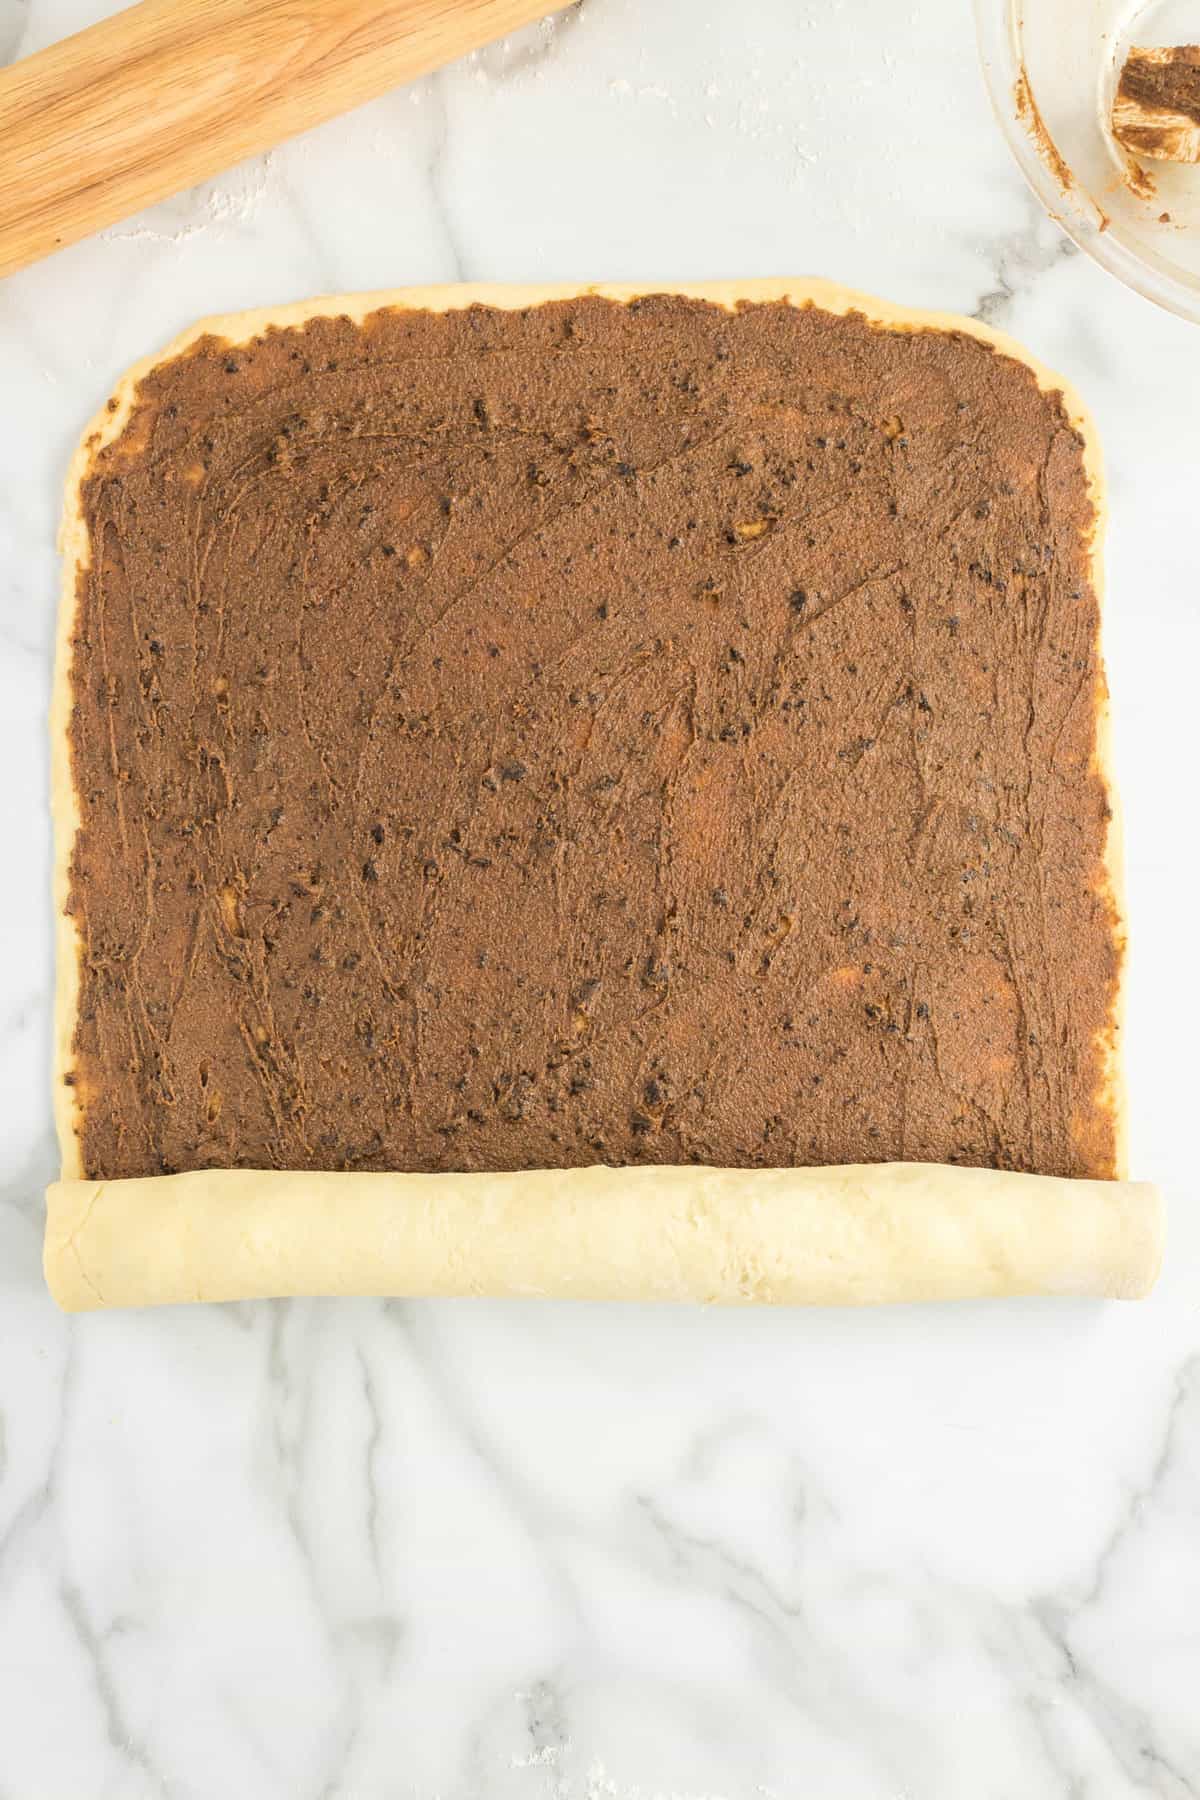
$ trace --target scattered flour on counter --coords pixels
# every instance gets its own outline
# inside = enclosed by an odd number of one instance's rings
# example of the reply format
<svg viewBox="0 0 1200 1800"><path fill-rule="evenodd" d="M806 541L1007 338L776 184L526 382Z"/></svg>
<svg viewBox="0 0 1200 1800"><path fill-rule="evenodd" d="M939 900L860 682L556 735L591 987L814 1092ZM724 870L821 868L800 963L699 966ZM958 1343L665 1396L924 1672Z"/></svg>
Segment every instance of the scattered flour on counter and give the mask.
<svg viewBox="0 0 1200 1800"><path fill-rule="evenodd" d="M645 1789L636 1784L632 1787L621 1788L608 1774L602 1763L596 1761L588 1770L586 1786L579 1800L729 1800L728 1796L713 1791L684 1793L676 1790ZM558 1800L574 1800L574 1796L563 1794ZM766 1796L766 1800L771 1800L768 1790L759 1790Z"/></svg>
<svg viewBox="0 0 1200 1800"><path fill-rule="evenodd" d="M609 81L609 92L617 97L623 98L632 95L639 99L661 101L675 114L678 110L676 99L667 87L661 83L645 83L635 88L629 80L621 78Z"/></svg>
<svg viewBox="0 0 1200 1800"><path fill-rule="evenodd" d="M547 1743L527 1754L515 1754L511 1759L511 1765L514 1769L541 1766L554 1766L562 1750L568 1747L567 1743L561 1746L552 1743Z"/></svg>
<svg viewBox="0 0 1200 1800"><path fill-rule="evenodd" d="M118 224L103 231L100 237L111 242L143 242L178 246L205 232L232 228L250 222L266 194L272 172L272 152L267 152L253 163L249 170L232 185L216 182L203 185L193 192L201 196L197 207L192 194L174 196L148 211L147 221L161 219L163 223ZM180 223L172 227L171 218L187 213Z"/></svg>
<svg viewBox="0 0 1200 1800"><path fill-rule="evenodd" d="M710 131L723 130L756 142L779 158L794 183L803 182L806 170L818 162L819 154L806 139L808 127L800 116L801 94L812 88L812 76L807 59L801 55L796 58L797 67L782 74L783 95L766 92L763 66L760 62L740 72L726 68L711 68L682 89L671 89L661 80L645 79L652 73L644 47L638 55L638 73L642 80L616 76L607 80L607 93L621 103L637 100L656 102L665 107L673 119L693 117Z"/></svg>
<svg viewBox="0 0 1200 1800"><path fill-rule="evenodd" d="M591 1763L582 1779L561 1772L554 1775L552 1788L537 1790L549 1800L731 1800L731 1796L718 1790L704 1790L646 1787L638 1783L623 1785L611 1776L603 1763L597 1759ZM560 1758L570 1747L570 1739L558 1744L548 1743L526 1754L514 1754L509 1761L512 1769L542 1768L554 1771ZM779 1800L778 1790L760 1783L753 1790L760 1800Z"/></svg>
<svg viewBox="0 0 1200 1800"><path fill-rule="evenodd" d="M622 1786L608 1772L602 1762L595 1760L588 1769L582 1784L568 1776L559 1776L550 1792L552 1800L732 1800L728 1794L708 1789L704 1791L648 1788L636 1783L631 1786ZM560 1750L552 1745L548 1745L528 1756L514 1756L510 1765L514 1768L554 1765ZM761 1800L779 1800L775 1789L759 1784L754 1790Z"/></svg>

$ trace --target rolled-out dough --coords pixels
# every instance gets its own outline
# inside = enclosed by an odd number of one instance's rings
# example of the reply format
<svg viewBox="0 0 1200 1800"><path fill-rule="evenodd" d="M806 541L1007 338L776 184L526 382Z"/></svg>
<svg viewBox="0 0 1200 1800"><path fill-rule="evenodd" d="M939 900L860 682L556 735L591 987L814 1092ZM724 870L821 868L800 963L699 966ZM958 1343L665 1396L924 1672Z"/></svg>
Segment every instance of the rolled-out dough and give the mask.
<svg viewBox="0 0 1200 1800"><path fill-rule="evenodd" d="M142 377L208 333L234 344L322 315L360 320L382 306L518 308L586 293L623 301L654 293L678 293L732 308L740 302L785 301L841 314L853 311L889 331L940 329L968 334L1029 365L1043 390L1057 392L1081 440L1098 522L1105 516L1098 440L1077 394L1011 339L974 319L902 309L821 281L773 280L684 286L460 287L341 296L203 321L126 374L80 443L69 472L62 538L64 578L52 712L52 793L58 962L55 1093L63 1178L49 1189L44 1268L54 1297L67 1309L304 1294L539 1295L591 1298L835 1304L1032 1293L1138 1297L1151 1287L1162 1255L1161 1201L1151 1186L907 1163L817 1169L597 1168L503 1174L303 1173L219 1170L108 1182L82 1179L75 1122L80 1096L68 1082L78 1003L81 939L67 907L70 863L80 817L69 762L70 671L78 576L91 557L80 492L99 450L124 431ZM1117 1172L1125 1170L1118 1020L1106 1044L1107 1094L1118 1128ZM1107 844L1109 898L1120 915L1120 836L1114 817ZM1097 592L1102 578L1099 523L1091 553ZM1097 754L1107 775L1107 717Z"/></svg>

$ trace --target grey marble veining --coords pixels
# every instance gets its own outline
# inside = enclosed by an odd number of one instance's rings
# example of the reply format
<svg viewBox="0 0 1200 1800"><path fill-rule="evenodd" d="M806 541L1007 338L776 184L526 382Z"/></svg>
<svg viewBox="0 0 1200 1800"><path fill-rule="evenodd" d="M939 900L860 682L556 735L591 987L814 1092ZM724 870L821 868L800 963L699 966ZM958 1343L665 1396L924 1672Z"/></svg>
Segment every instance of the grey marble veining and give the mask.
<svg viewBox="0 0 1200 1800"><path fill-rule="evenodd" d="M568 14L261 157L0 284L0 754L0 818L8 851L0 934L0 1800L791 1800L1190 1800L1200 1789L1200 1246L1195 1169L1195 695L1200 643L1196 548L1200 334L1126 293L1070 249L1025 190L991 121L961 0L584 0ZM124 366L201 314L338 290L463 279L681 278L804 272L999 323L1077 381L1100 421L1111 486L1107 636L1135 931L1128 1028L1134 1165L1163 1182L1173 1208L1169 1266L1155 1298L1138 1308L1068 1302L739 1316L556 1305L298 1302L65 1321L40 1285L41 1190L54 1165L47 1078L51 984L44 725L57 581L54 539L64 466L75 436ZM0 58L32 50L112 10L105 0L0 0Z"/></svg>

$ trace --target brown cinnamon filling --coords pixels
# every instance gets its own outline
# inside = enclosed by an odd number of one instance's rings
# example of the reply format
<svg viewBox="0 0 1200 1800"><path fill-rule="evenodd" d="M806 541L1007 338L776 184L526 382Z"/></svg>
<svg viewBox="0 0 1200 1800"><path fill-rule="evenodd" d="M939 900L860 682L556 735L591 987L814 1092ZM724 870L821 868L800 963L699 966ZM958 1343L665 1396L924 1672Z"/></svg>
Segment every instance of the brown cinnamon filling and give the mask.
<svg viewBox="0 0 1200 1800"><path fill-rule="evenodd" d="M236 347L210 338L147 377L125 432L98 456L84 496L94 562L80 579L71 750L81 812L70 903L84 942L75 1070L85 1173L112 1178L210 1166L446 1170L641 1162L776 1165L924 1158L1073 1175L1113 1174L1114 1120L1100 1093L1119 957L1103 862L1109 803L1094 759L1103 683L1087 548L1094 523L1079 436L1027 368L962 334L887 330L813 309L716 306L665 295L626 306L590 297L514 311L378 312L363 324L323 319Z"/></svg>

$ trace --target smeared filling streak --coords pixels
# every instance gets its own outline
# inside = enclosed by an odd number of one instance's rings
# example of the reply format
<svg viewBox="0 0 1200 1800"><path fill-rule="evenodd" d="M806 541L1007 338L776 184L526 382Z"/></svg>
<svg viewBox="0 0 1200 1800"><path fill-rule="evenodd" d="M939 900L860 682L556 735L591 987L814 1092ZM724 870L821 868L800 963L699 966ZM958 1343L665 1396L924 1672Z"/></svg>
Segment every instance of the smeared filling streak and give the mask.
<svg viewBox="0 0 1200 1800"><path fill-rule="evenodd" d="M518 311L384 312L278 330L238 349L210 338L145 378L125 432L98 456L83 495L94 561L80 579L71 750L82 815L69 902L84 942L75 1065L84 1171L109 1178L206 1167L461 1170L646 1162L768 1166L916 1158L1096 1177L1113 1173L1114 1118L1103 1093L1119 938L1102 862L1109 807L1094 752L1104 691L1088 547L1094 523L1079 435L1026 367L961 334L874 329L859 316L657 297L626 306L590 297Z"/></svg>

